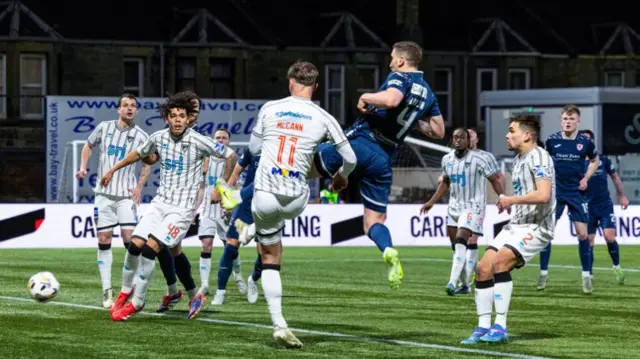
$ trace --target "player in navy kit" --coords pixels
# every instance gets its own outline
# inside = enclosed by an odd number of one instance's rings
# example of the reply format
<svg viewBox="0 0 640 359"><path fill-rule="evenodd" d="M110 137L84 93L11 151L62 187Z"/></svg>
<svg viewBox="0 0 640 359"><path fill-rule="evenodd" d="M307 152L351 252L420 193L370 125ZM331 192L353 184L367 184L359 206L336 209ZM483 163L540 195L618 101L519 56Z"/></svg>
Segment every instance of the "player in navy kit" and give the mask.
<svg viewBox="0 0 640 359"><path fill-rule="evenodd" d="M385 225L386 209L392 182L392 163L396 155L398 147L412 128L417 124L425 135L434 138L444 138L444 125L436 97L418 69L422 56L422 49L415 42L404 41L394 44L391 56L390 73L378 92L362 94L357 106L362 115L346 133L357 158L357 165L351 183L359 183L364 210L364 231L376 244L383 253L383 257L389 268L388 278L391 288L398 289L402 283L403 271L398 258L398 253L392 246L391 234ZM324 176L330 178L342 165L342 158L334 147L328 144L321 144L317 151L315 167Z"/></svg>
<svg viewBox="0 0 640 359"><path fill-rule="evenodd" d="M553 158L556 175L557 196L556 221L563 215L565 205L568 209L569 219L573 223L579 242L579 252L582 269L583 292L589 295L592 291L592 286L590 273L591 261L591 253L587 234L588 212L588 204L585 192L588 187L588 182L598 168L600 162L598 154L592 141L578 132L578 126L580 122L580 109L574 105L566 105L561 112L561 124L562 130L551 135L546 141L545 148ZM537 290L544 290L548 279L548 268L551 252L551 243L541 252L540 267L541 271L537 286ZM589 162L585 172L585 162L588 158Z"/></svg>
<svg viewBox="0 0 640 359"><path fill-rule="evenodd" d="M598 227L602 229L604 238L607 244L608 251L613 263L613 269L616 279L619 284L624 284L625 277L620 267L620 263L619 247L615 237L615 232L616 226L613 205L608 187L607 175L611 177L615 185L620 204L622 209L626 209L630 203L624 193L624 189L620 178L616 171L615 166L607 156L600 155L600 166L589 182L587 191L587 195L589 202L589 208L588 235L591 248L591 257L593 265L593 250L595 238L595 234ZM588 130L582 130L581 133L592 141L594 141L594 135L592 131ZM591 275L593 269L591 266Z"/></svg>
<svg viewBox="0 0 640 359"><path fill-rule="evenodd" d="M249 227L254 223L251 210L255 175L260 160L260 156L253 156L247 147L241 155L227 184L230 186L235 186L241 173L246 169L246 175L243 187L239 192L242 202L236 207L233 210L226 235L226 242L223 253L221 257L218 272L218 286L212 304L215 305L221 305L225 302L226 285L232 272L232 264L234 259L238 257L238 250L241 243L245 243L252 238L246 238ZM258 298L258 291L256 283L260 277L262 264L259 252L255 264L253 273L248 279L248 287L247 294L249 302L254 303Z"/></svg>

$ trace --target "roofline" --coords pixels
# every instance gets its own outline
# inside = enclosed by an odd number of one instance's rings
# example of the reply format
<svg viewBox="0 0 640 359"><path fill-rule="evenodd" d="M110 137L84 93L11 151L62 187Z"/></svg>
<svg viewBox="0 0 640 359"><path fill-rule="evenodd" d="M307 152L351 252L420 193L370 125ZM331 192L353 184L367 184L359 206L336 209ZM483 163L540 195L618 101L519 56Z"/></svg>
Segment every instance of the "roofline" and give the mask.
<svg viewBox="0 0 640 359"><path fill-rule="evenodd" d="M255 45L235 43L210 42L206 43L194 42L183 42L173 43L170 41L139 41L117 40L87 39L80 39L64 38L60 39L45 37L22 37L12 38L8 36L0 36L0 42L30 42L60 44L97 45L104 45L138 47L194 48L206 48L217 47L264 51L289 51L345 53L361 52L370 53L388 53L389 49L369 47L334 47L302 46L289 46L279 47L271 45ZM480 57L532 57L565 59L571 57L567 54L547 54L536 52L481 52L459 51L429 50L424 50L423 55L438 55ZM582 58L593 57L602 58L602 55L586 55L578 55ZM629 58L629 56L620 55L620 58ZM603 55L611 59L611 55Z"/></svg>

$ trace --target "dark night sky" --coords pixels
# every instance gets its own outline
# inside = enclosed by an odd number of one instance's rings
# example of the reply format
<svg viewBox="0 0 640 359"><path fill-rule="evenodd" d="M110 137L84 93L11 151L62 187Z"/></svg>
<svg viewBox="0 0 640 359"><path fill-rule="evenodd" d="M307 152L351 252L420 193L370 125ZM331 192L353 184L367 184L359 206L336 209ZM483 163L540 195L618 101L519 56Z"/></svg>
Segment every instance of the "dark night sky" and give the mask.
<svg viewBox="0 0 640 359"><path fill-rule="evenodd" d="M640 20L636 19L632 3L613 0L606 1L606 7L600 2L554 1L552 6L531 0L491 0L472 2L441 1L421 0L420 21L424 35L424 48L431 50L449 50L468 51L489 25L473 23L476 18L501 18L540 51L548 53L564 53L568 51L565 41L578 52L588 53L598 52L613 31L614 27L601 29L594 33L593 24L624 22L640 30ZM320 17L324 12L348 11L354 14L389 44L396 40L395 1L381 0L377 6L372 0L335 0L313 1L271 0L240 0L237 7L229 0L199 1L182 0L176 8L183 9L206 8L247 42L262 45L277 43L283 45L318 46L336 20ZM122 1L97 2L83 0L39 1L25 0L24 3L65 37L130 40L169 41L185 24L192 15L175 13L171 7L161 5L145 6L149 1ZM221 43L229 39L220 32L212 29L209 37L218 37ZM33 35L39 35L27 21L22 19L25 31ZM0 33L7 34L9 21L5 19L0 26ZM553 36L549 28L553 28L564 40ZM640 52L640 40L634 40L636 52ZM257 27L264 29L267 35L263 37ZM370 40L356 34L366 44Z"/></svg>

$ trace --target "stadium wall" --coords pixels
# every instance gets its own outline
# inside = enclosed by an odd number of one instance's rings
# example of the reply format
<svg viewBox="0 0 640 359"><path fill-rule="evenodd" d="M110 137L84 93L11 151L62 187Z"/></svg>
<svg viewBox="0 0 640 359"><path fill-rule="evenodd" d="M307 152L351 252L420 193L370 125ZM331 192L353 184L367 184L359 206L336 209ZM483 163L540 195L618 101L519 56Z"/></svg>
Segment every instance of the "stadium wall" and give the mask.
<svg viewBox="0 0 640 359"><path fill-rule="evenodd" d="M95 248L97 242L93 205L87 204L2 204L0 208L0 248ZM331 205L313 204L308 206L303 215L293 220L287 221L283 233L283 242L285 246L375 246L363 233L361 215L363 205L355 204ZM427 216L419 216L420 205L407 204L401 205L389 205L387 223L393 235L394 244L398 246L449 246L449 241L446 235L446 205L436 205ZM620 244L640 244L640 206L632 206L624 211L617 205L615 209L618 240ZM487 239L493 238L494 234L509 217L506 213L498 214L496 206L488 205L484 225L484 237L479 240L481 245L487 245ZM575 245L577 241L566 214L558 221L554 244ZM192 235L186 238L182 245L190 247L199 247L200 243L192 230ZM597 234L597 244L605 244L602 235ZM143 217L147 206L143 204L138 210ZM116 237L114 247L121 247L122 243ZM117 228L114 233L117 237L119 233Z"/></svg>

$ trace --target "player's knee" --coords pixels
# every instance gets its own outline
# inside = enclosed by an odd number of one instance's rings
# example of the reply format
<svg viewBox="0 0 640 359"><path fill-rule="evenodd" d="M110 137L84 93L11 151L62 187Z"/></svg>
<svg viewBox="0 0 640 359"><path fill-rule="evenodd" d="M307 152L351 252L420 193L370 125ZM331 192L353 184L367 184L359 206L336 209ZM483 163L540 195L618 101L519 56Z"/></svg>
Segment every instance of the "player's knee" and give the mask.
<svg viewBox="0 0 640 359"><path fill-rule="evenodd" d="M98 232L98 240L99 244L111 244L112 240L112 232L110 231L105 231L101 232Z"/></svg>
<svg viewBox="0 0 640 359"><path fill-rule="evenodd" d="M125 242L130 242L132 238L133 230L131 229L122 229L121 232L122 240Z"/></svg>
<svg viewBox="0 0 640 359"><path fill-rule="evenodd" d="M615 230L611 229L609 229L604 231L604 237L605 241L610 243L615 242L616 238L615 237Z"/></svg>
<svg viewBox="0 0 640 359"><path fill-rule="evenodd" d="M141 248L145 245L146 241L146 240L140 237L133 236L132 238L130 246L131 246L131 244L140 248Z"/></svg>
<svg viewBox="0 0 640 359"><path fill-rule="evenodd" d="M239 248L240 246L239 240L237 239L231 238L227 238L227 244L234 246L235 248Z"/></svg>
<svg viewBox="0 0 640 359"><path fill-rule="evenodd" d="M458 228L456 234L456 240L461 239L463 239L465 242L466 243L472 235L472 233L469 229L463 228Z"/></svg>
<svg viewBox="0 0 640 359"><path fill-rule="evenodd" d="M204 253L211 253L213 248L213 237L201 237L201 251Z"/></svg>
<svg viewBox="0 0 640 359"><path fill-rule="evenodd" d="M478 264L476 270L476 277L478 281L485 281L491 279L493 276L493 268L492 264L490 260L484 259L487 257L483 257L483 258Z"/></svg>
<svg viewBox="0 0 640 359"><path fill-rule="evenodd" d="M595 244L595 234L588 234L588 239L591 247L593 247Z"/></svg>
<svg viewBox="0 0 640 359"><path fill-rule="evenodd" d="M577 236L579 240L587 239L588 235L587 227L585 223L577 222L575 222L574 225L576 233L576 237Z"/></svg>

